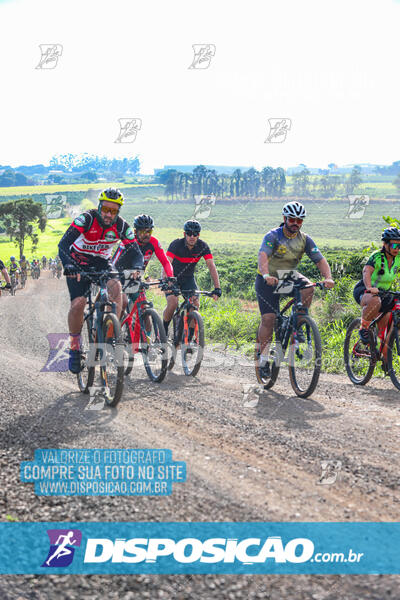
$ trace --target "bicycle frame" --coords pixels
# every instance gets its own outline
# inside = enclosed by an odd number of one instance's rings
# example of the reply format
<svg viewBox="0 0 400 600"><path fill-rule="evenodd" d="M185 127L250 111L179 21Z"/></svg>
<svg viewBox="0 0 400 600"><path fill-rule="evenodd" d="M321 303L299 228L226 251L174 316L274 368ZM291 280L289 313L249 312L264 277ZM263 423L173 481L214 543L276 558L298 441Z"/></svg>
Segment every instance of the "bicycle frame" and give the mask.
<svg viewBox="0 0 400 600"><path fill-rule="evenodd" d="M181 334L183 329L185 335L184 340L185 345L189 344L189 337L190 335L188 321L188 315L191 310L198 310L196 305L191 302L191 298L195 296L203 295L211 297L212 293L200 290L185 290L181 292L184 297L184 299L180 305L175 309L174 316L176 319L176 329L174 332L174 344L177 345L180 343ZM196 321L194 331L194 335L197 335L198 326Z"/></svg>
<svg viewBox="0 0 400 600"><path fill-rule="evenodd" d="M391 310L389 315L389 319L386 328L379 334L380 344L378 352L379 354L377 358L380 358L383 354L383 349L390 334L393 324L395 327L395 335L397 351L400 355L400 343L398 331L398 326L400 323L400 294L395 296L395 302L394 306ZM380 312L377 316L370 324L369 328L372 332L374 327L388 312ZM354 347L353 350L354 353Z"/></svg>
<svg viewBox="0 0 400 600"><path fill-rule="evenodd" d="M151 302L148 302L145 294L144 287L139 291L139 295L134 304L130 312L127 316L121 323L121 329L126 323L128 324L130 339L132 347L132 351L135 353L139 352L140 337L141 331L145 337L144 330L143 313L146 308L150 308L153 306ZM135 324L132 330L132 324L135 317Z"/></svg>
<svg viewBox="0 0 400 600"><path fill-rule="evenodd" d="M298 321L298 314L308 314L308 308L304 306L301 300L301 289L308 289L314 287L321 287L321 282L313 283L302 286L294 282L294 298L290 299L279 313L278 318L283 316L286 311L292 306L292 310L290 314L288 325L285 330L283 339L279 339L282 347L283 355L285 355L292 332L296 336ZM303 309L302 313L299 313L299 308Z"/></svg>

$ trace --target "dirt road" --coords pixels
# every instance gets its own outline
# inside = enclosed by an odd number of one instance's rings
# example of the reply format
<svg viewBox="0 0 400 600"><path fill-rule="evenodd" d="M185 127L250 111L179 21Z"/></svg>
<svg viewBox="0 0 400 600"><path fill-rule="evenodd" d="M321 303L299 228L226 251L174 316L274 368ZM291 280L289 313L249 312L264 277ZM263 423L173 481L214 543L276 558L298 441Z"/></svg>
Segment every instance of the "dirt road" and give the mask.
<svg viewBox="0 0 400 600"><path fill-rule="evenodd" d="M293 396L286 373L282 372L275 387L259 396L244 397L242 384L254 383L253 366L243 357L209 352L197 378L188 379L177 366L161 385L150 383L143 368L136 365L117 409L86 411L87 397L79 393L75 378L67 373L40 373L48 357L47 333L65 332L68 303L65 280L50 279L48 271L37 281L29 281L28 287L14 297L0 298L2 371L0 391L0 497L1 521L9 515L23 521L400 521L400 394L389 381L373 379L366 388L355 388L345 376L323 375L314 396L305 400ZM0 578L1 598L105 598L125 598L210 598L318 599L400 598L400 577L392 576L67 576L4 576ZM187 462L187 483L176 484L170 497L93 498L89 497L36 497L31 484L19 483L19 462L32 459L35 448L103 448L171 448L174 459ZM322 460L337 461L337 480L331 485L319 485Z"/></svg>

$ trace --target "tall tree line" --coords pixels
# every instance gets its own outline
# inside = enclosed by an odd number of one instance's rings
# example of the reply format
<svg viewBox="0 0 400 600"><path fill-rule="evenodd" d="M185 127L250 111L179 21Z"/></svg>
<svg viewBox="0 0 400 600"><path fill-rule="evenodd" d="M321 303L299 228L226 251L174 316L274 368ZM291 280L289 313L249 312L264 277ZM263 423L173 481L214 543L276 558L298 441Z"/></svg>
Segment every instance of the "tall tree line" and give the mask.
<svg viewBox="0 0 400 600"><path fill-rule="evenodd" d="M271 167L264 167L261 171L251 168L246 171L236 170L231 174L221 174L212 169L208 169L203 165L199 165L190 173L185 173L172 169L161 172L158 177L161 184L165 184L166 188L165 192L168 197L180 199L190 198L196 195L207 195L212 194L220 198L243 197L260 198L268 196L274 196L278 197L283 195L286 187L286 178L284 170L280 167L275 169Z"/></svg>

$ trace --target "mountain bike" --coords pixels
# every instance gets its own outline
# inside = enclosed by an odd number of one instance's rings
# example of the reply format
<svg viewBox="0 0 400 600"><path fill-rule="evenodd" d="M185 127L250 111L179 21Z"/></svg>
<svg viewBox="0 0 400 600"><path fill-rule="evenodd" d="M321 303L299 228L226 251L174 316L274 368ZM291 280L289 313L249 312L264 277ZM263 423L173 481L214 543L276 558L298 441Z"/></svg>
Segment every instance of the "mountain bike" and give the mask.
<svg viewBox="0 0 400 600"><path fill-rule="evenodd" d="M354 319L347 328L344 346L344 360L347 373L351 381L357 385L364 385L369 382L374 372L377 362L381 360L384 373L389 375L394 386L400 390L400 292L390 292L394 297L394 305L390 313L387 327L378 336L378 323L387 312L380 312L368 327L369 339L368 343L364 345L359 336L359 330L361 323L361 318ZM386 361L382 351L387 344L387 357Z"/></svg>
<svg viewBox="0 0 400 600"><path fill-rule="evenodd" d="M302 303L300 290L315 287L323 289L325 285L321 282L307 284L304 280L298 280L287 274L285 281L293 284L293 298L277 313L274 325L273 338L270 345L268 362L269 366L269 377L263 377L260 372L259 361L260 356L258 334L255 349L255 368L257 380L266 389L271 388L276 382L281 364L287 362L291 385L297 396L305 398L311 395L316 388L319 378L321 366L322 348L321 339L317 324L308 313L308 309ZM291 308L290 316L284 314Z"/></svg>
<svg viewBox="0 0 400 600"><path fill-rule="evenodd" d="M169 345L171 354L168 365L168 369L172 370L176 360L177 349L181 346L181 357L183 370L186 376L195 376L199 371L203 357L204 351L204 324L203 319L196 306L192 303L191 298L203 295L209 297L213 296L212 292L197 290L181 290L177 293L181 293L184 299L180 306L177 307L173 316L173 338Z"/></svg>
<svg viewBox="0 0 400 600"><path fill-rule="evenodd" d="M11 285L10 294L13 296L15 296L16 292L18 286L17 277L15 273L10 273L10 279Z"/></svg>
<svg viewBox="0 0 400 600"><path fill-rule="evenodd" d="M161 318L155 310L152 303L147 300L145 292L150 286L157 285L164 290L169 288L163 279L148 283L140 279L134 280L129 279L128 273L127 272L126 282L123 286L123 291L129 294L138 293L138 296L129 312L121 321L121 325L124 348L124 359L125 375L129 375L133 367L135 354L140 351L146 372L151 381L159 383L164 379L167 372L167 338Z"/></svg>
<svg viewBox="0 0 400 600"><path fill-rule="evenodd" d="M110 301L108 296L107 283L110 277L119 276L119 272L109 271L104 272L82 271L80 275L87 278L93 283L99 286L97 294L93 300L92 285L86 294L87 302L81 334L82 370L77 376L79 390L84 393L89 393L89 389L93 384L95 376L95 369L98 364L100 368L100 377L106 403L110 406L116 406L122 396L124 381L123 343L120 324L116 314L116 304ZM106 311L106 308L111 308L111 311Z"/></svg>
<svg viewBox="0 0 400 600"><path fill-rule="evenodd" d="M22 269L21 272L21 288L23 289L25 286L27 279L27 271L24 269Z"/></svg>

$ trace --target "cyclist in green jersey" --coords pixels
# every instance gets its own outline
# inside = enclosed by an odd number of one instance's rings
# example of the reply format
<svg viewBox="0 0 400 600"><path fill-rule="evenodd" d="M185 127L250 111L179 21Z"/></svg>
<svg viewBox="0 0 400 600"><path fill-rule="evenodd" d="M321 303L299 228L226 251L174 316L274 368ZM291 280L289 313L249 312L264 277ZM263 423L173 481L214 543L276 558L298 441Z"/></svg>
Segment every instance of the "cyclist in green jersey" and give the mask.
<svg viewBox="0 0 400 600"><path fill-rule="evenodd" d="M369 258L363 270L363 277L356 285L353 291L353 295L357 303L361 305L362 309L362 315L360 331L360 338L364 343L368 344L368 328L372 320L375 319L379 312L388 312L378 323L379 333L383 333L387 325L389 314L393 306L393 296L389 290L400 268L400 230L394 227L390 227L383 231L382 236L383 245L381 250L375 251Z"/></svg>

